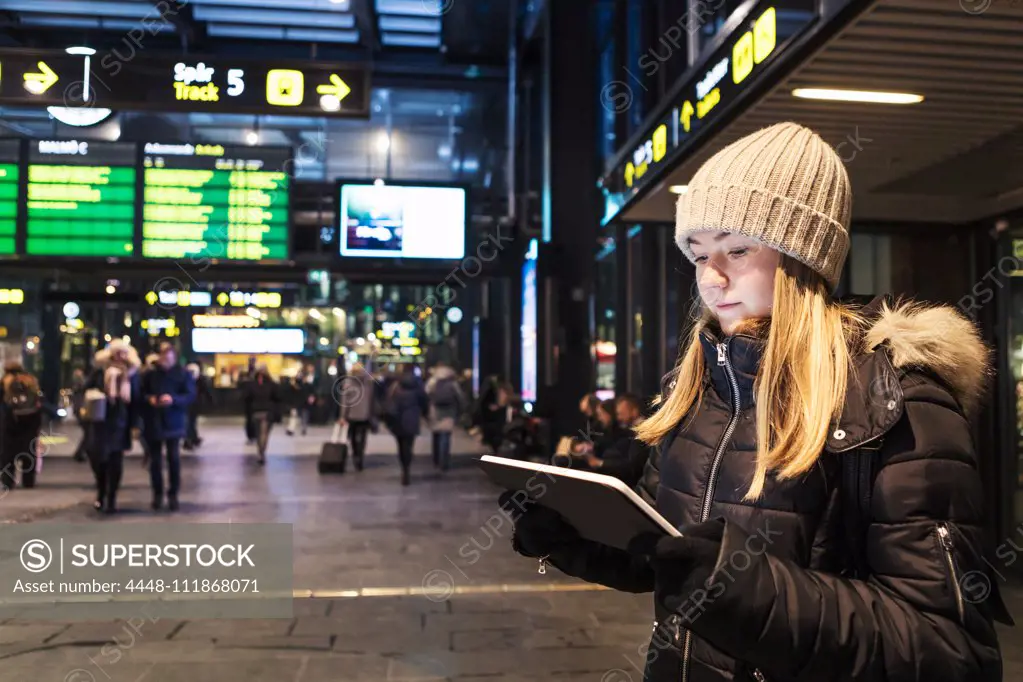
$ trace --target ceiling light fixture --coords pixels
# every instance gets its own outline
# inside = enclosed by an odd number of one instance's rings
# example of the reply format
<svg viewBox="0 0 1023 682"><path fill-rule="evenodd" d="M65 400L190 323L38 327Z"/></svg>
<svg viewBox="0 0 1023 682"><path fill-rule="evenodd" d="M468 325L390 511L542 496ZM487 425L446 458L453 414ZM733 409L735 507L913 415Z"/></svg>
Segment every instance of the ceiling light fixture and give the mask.
<svg viewBox="0 0 1023 682"><path fill-rule="evenodd" d="M834 89L824 88L797 88L792 91L792 96L808 99L868 103L893 104L912 104L922 102L925 98L921 95L910 93Z"/></svg>
<svg viewBox="0 0 1023 682"><path fill-rule="evenodd" d="M112 114L112 110L105 108L77 107L69 107L51 106L47 108L47 112L56 120L67 125L77 127L87 127L95 125L109 118Z"/></svg>

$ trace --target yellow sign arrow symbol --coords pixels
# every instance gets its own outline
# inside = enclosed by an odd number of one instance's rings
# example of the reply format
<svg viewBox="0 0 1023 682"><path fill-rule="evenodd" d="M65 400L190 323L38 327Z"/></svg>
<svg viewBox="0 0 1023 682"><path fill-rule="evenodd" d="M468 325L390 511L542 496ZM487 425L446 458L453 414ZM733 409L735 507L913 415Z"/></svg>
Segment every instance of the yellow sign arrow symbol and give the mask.
<svg viewBox="0 0 1023 682"><path fill-rule="evenodd" d="M340 103L347 95L351 93L351 89L337 74L331 74L330 79L330 84L325 84L317 86L317 93L323 95L332 95L336 97Z"/></svg>
<svg viewBox="0 0 1023 682"><path fill-rule="evenodd" d="M680 121L682 124L684 132L688 133L691 129L691 119L694 112L694 108L692 104L689 100L686 100L683 105L680 116Z"/></svg>
<svg viewBox="0 0 1023 682"><path fill-rule="evenodd" d="M57 75L44 61L39 61L37 65L40 71L39 73L30 72L24 74L24 85L26 89L34 94L43 94L60 79Z"/></svg>

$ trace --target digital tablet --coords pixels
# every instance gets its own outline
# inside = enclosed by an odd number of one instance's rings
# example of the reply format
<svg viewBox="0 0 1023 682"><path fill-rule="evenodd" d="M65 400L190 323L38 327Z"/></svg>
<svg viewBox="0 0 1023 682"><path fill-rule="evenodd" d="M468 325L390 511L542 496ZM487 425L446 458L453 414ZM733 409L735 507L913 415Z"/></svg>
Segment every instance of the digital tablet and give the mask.
<svg viewBox="0 0 1023 682"><path fill-rule="evenodd" d="M521 491L535 502L559 512L584 538L626 550L630 541L638 535L651 533L662 535L681 536L680 532L636 493L616 477L529 462L486 455L481 458L479 465L494 483L508 490Z"/></svg>

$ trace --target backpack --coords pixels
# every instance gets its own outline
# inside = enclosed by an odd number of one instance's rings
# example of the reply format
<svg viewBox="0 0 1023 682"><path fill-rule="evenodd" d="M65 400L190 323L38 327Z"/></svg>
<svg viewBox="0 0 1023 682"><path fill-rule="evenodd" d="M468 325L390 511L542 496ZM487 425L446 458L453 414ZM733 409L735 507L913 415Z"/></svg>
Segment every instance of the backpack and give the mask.
<svg viewBox="0 0 1023 682"><path fill-rule="evenodd" d="M3 398L5 407L16 417L21 417L33 415L39 412L41 408L41 401L39 395L39 387L35 377L28 373L16 372L4 391Z"/></svg>
<svg viewBox="0 0 1023 682"><path fill-rule="evenodd" d="M458 406L458 400L457 389L452 379L447 379L440 382L434 391L432 396L434 406L441 409L454 408Z"/></svg>

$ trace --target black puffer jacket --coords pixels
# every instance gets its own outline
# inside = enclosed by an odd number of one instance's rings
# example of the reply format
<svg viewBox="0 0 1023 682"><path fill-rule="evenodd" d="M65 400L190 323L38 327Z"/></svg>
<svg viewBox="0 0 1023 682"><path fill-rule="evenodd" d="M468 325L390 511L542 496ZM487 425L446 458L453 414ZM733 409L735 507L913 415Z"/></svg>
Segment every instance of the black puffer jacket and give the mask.
<svg viewBox="0 0 1023 682"><path fill-rule="evenodd" d="M754 505L741 501L753 477L756 440L752 388L762 348L760 341L739 335L720 341L705 332L703 344L707 369L704 397L689 427L677 430L667 449L655 448L639 488L676 527L722 517L725 531L707 591L669 612L663 603L673 600L647 564L618 550L591 544L585 551L548 560L566 573L626 591L655 591L655 625L647 661L646 679L661 682L763 681L774 682L991 682L1002 679L1000 654L992 619L1011 622L984 564L983 495L966 417L982 389L987 356L971 325L947 307L895 306L878 299L863 310L873 320L865 344L874 351L857 356L842 417L833 427L817 467L797 481L779 481L769 476L762 498ZM879 448L865 535L850 536L843 521L842 466L859 447ZM857 537L863 537L863 549L852 556ZM855 563L866 569L853 575Z"/></svg>

